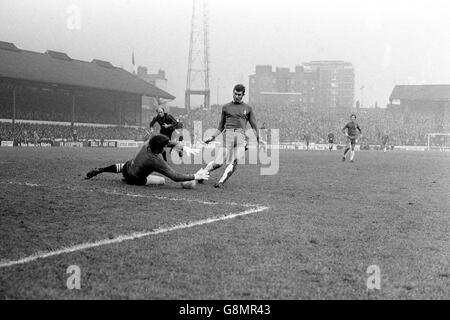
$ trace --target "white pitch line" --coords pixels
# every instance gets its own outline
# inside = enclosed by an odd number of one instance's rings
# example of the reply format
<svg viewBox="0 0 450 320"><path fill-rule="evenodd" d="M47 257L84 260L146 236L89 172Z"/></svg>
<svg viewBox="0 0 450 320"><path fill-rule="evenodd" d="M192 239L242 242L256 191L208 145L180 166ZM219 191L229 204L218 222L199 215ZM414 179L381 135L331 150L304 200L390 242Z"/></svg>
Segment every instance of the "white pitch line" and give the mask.
<svg viewBox="0 0 450 320"><path fill-rule="evenodd" d="M96 190L106 194L124 196L132 197L149 198L155 198L161 200L182 201L191 202L195 202L207 205L227 205L234 206L249 207L253 207L260 206L257 204L247 204L243 203L241 204L234 202L219 202L205 201L197 199L178 198L174 198L162 196L154 195L147 195L128 193L122 193L114 191L102 190Z"/></svg>
<svg viewBox="0 0 450 320"><path fill-rule="evenodd" d="M221 204L234 206L249 207L249 209L238 213L218 216L191 222L178 224L170 227L162 227L151 231L141 232L137 232L127 235L121 235L111 239L106 239L94 242L89 242L59 249L54 251L39 252L24 258L18 260L10 261L0 260L0 268L21 264L29 263L36 260L64 254L112 244L141 238L172 231L179 230L226 220L234 218L264 211L270 208L256 204L241 204L233 202L210 202L197 199L175 198L166 197L162 196L127 193L123 193L101 189L102 190L90 190L94 192L100 192L108 194L132 197L154 198L166 200L179 201L197 202L202 204L213 205ZM27 182L23 183L17 182L0 182L0 184L20 185L24 186L33 187L55 188L57 187L36 184ZM62 187L66 189L77 191L87 191L87 189L68 187Z"/></svg>
<svg viewBox="0 0 450 320"><path fill-rule="evenodd" d="M127 235L121 235L111 239L106 239L94 242L89 242L53 251L39 252L21 259L13 261L0 261L0 268L8 267L15 265L28 263L36 260L50 257L73 252L80 251L96 247L118 243L164 233L177 230L185 229L197 226L208 224L219 221L222 221L263 211L268 209L268 207L262 206L255 206L255 208L246 210L242 212L238 213L213 217L192 222L174 225L175 226L164 228L159 228L151 231L143 232L137 232Z"/></svg>
<svg viewBox="0 0 450 320"><path fill-rule="evenodd" d="M259 204L238 203L234 202L220 202L206 201L198 199L179 198L175 198L155 195L148 195L129 193L123 193L112 190L98 189L78 188L66 186L51 186L32 183L26 182L25 183L17 182L11 181L13 182L0 182L0 184L15 185L33 187L37 187L57 189L64 189L74 191L83 191L100 192L105 194L131 197L148 198L153 198L161 200L181 201L192 202L196 202L201 204L210 205L226 205L246 207L252 207L259 206Z"/></svg>

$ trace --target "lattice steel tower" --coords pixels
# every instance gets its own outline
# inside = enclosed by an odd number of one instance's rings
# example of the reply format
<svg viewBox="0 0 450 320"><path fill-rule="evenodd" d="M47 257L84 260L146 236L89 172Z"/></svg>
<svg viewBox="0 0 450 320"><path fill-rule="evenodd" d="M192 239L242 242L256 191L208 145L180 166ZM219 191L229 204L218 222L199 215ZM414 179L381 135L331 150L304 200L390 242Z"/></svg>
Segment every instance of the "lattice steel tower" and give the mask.
<svg viewBox="0 0 450 320"><path fill-rule="evenodd" d="M185 103L188 114L191 109L191 95L199 95L204 96L203 106L209 110L210 110L209 65L209 36L208 13L207 0L193 0L190 42L187 81L185 95Z"/></svg>

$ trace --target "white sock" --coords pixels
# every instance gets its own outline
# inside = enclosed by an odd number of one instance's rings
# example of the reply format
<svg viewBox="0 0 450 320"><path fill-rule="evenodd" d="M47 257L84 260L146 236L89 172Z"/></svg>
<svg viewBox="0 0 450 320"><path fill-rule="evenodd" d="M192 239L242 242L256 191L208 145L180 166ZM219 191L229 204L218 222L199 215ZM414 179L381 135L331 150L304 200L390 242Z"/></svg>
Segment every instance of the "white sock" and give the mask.
<svg viewBox="0 0 450 320"><path fill-rule="evenodd" d="M205 168L205 170L209 172L213 170L214 168L214 161L210 161L212 162L209 162Z"/></svg>
<svg viewBox="0 0 450 320"><path fill-rule="evenodd" d="M350 160L353 160L355 153L355 151L351 150L353 151L349 151L351 152L350 155Z"/></svg>
<svg viewBox="0 0 450 320"><path fill-rule="evenodd" d="M218 164L213 161L212 161L207 164L207 165L204 169L205 171L210 172L215 170L221 167L223 165L219 164Z"/></svg>
<svg viewBox="0 0 450 320"><path fill-rule="evenodd" d="M219 181L219 183L224 183L232 174L234 172L235 166L234 164L229 164L226 168L222 176Z"/></svg>

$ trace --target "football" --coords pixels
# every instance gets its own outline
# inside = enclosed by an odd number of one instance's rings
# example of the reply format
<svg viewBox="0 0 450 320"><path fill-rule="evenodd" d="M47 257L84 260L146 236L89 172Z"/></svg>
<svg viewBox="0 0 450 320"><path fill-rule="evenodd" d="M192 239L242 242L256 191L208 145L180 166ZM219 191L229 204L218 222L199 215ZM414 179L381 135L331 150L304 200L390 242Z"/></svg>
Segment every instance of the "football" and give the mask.
<svg viewBox="0 0 450 320"><path fill-rule="evenodd" d="M197 181L196 180L192 180L190 181L186 181L181 183L182 188L185 189L194 189L196 186L197 185Z"/></svg>

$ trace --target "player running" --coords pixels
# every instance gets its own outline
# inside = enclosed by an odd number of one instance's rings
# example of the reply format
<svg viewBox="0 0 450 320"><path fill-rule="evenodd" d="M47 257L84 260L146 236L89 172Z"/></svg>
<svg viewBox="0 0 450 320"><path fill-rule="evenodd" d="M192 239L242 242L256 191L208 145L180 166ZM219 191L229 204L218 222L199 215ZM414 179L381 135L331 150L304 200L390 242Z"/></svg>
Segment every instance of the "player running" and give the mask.
<svg viewBox="0 0 450 320"><path fill-rule="evenodd" d="M343 161L347 160L346 159L346 155L351 148L350 157L350 162L354 161L355 150L354 149L356 143L357 135L357 130L359 131L360 137L362 136L362 132L359 126L356 122L356 115L352 113L350 117L351 121L346 124L342 131L347 138L347 143L342 160Z"/></svg>
<svg viewBox="0 0 450 320"><path fill-rule="evenodd" d="M258 144L266 145L264 140L260 139L259 132L255 116L251 107L242 101L245 93L245 86L238 84L233 88L233 101L223 106L221 117L216 133L212 136L203 142L207 144L211 142L223 132L225 139L225 161L227 165L223 174L219 181L215 184L214 188L223 188L224 184L230 177L236 169L238 161L241 161L245 153L246 140L245 133L246 126L248 121L255 133ZM217 155L216 159L207 164L205 169L208 173L221 167L224 163L223 154L221 153Z"/></svg>
<svg viewBox="0 0 450 320"><path fill-rule="evenodd" d="M328 136L329 151L332 151L333 147L334 139L334 135L333 133L329 133Z"/></svg>
<svg viewBox="0 0 450 320"><path fill-rule="evenodd" d="M184 174L174 171L159 155L167 148L177 148L180 152L185 151L188 155L200 153L200 149L194 149L184 146L179 143L170 141L168 137L164 135L156 135L143 145L140 150L133 159L123 163L114 164L106 167L93 169L86 174L86 179L90 179L101 173L109 172L110 173L122 173L125 183L132 185L146 185L165 184L165 178L150 174L156 172L161 174L176 182L196 180L208 180L210 174L202 169L194 174Z"/></svg>

